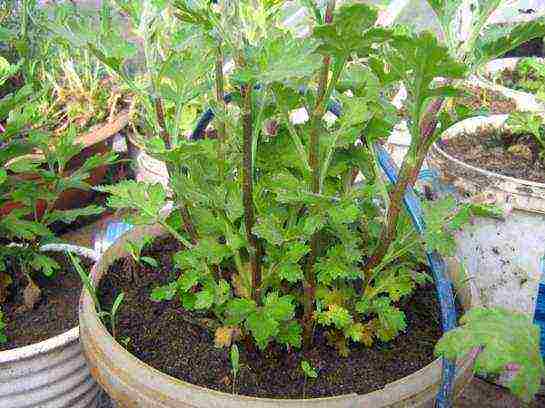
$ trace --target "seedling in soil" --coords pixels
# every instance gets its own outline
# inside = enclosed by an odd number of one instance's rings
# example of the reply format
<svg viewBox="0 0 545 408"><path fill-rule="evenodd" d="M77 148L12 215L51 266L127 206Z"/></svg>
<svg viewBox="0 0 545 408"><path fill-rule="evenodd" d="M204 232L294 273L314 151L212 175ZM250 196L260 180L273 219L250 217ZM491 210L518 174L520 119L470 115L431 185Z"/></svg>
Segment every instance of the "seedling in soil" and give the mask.
<svg viewBox="0 0 545 408"><path fill-rule="evenodd" d="M303 399L307 398L306 397L306 388L307 380L310 379L314 379L318 377L318 373L316 369L312 367L312 365L307 361L302 359L301 363L301 367L303 371L304 375L303 392Z"/></svg>
<svg viewBox="0 0 545 408"><path fill-rule="evenodd" d="M5 331L6 324L4 321L3 311L2 313L0 310L0 343L6 343L8 340Z"/></svg>
<svg viewBox="0 0 545 408"><path fill-rule="evenodd" d="M113 336L115 340L117 338L116 334L117 316L118 311L124 299L124 293L120 293L116 298L112 306L112 308L110 314L110 320L112 332L112 336Z"/></svg>
<svg viewBox="0 0 545 408"><path fill-rule="evenodd" d="M230 349L230 358L232 375L233 375L232 393L235 394L236 381L239 370L240 367L239 362L240 357L238 347L236 344L233 344Z"/></svg>

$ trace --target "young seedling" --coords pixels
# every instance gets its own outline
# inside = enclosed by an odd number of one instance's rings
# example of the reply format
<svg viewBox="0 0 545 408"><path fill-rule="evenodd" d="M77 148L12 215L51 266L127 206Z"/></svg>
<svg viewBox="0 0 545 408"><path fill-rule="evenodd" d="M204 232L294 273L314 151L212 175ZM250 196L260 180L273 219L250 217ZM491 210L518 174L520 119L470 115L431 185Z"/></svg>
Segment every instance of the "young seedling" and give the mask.
<svg viewBox="0 0 545 408"><path fill-rule="evenodd" d="M540 114L529 112L512 112L510 115L506 123L508 127L514 134L519 135L530 134L534 139L538 149L537 151L532 151L533 161L540 160L545 164L545 135L543 131L544 118Z"/></svg>
<svg viewBox="0 0 545 408"><path fill-rule="evenodd" d="M115 340L117 337L116 327L117 325L117 315L119 308L121 305L124 299L125 294L122 292L120 293L119 293L114 302L110 313L110 320L112 331L112 335Z"/></svg>
<svg viewBox="0 0 545 408"><path fill-rule="evenodd" d="M109 313L102 311L100 303L94 286L89 275L85 271L81 264L81 260L71 253L67 253L70 258L71 262L79 276L85 289L92 298L96 308L98 316L102 319Z"/></svg>
<svg viewBox="0 0 545 408"><path fill-rule="evenodd" d="M230 349L230 357L232 376L233 374L232 394L235 394L236 381L240 366L239 363L239 358L240 358L238 346L235 344L233 344Z"/></svg>
<svg viewBox="0 0 545 408"><path fill-rule="evenodd" d="M4 316L2 311L0 311L0 344L6 343L8 340L8 339L5 332L6 323L4 321Z"/></svg>
<svg viewBox="0 0 545 408"><path fill-rule="evenodd" d="M306 390L307 380L310 379L315 379L318 377L318 373L316 369L312 367L312 366L308 361L304 360L302 360L301 365L304 374L303 393L303 399L307 398L306 397Z"/></svg>

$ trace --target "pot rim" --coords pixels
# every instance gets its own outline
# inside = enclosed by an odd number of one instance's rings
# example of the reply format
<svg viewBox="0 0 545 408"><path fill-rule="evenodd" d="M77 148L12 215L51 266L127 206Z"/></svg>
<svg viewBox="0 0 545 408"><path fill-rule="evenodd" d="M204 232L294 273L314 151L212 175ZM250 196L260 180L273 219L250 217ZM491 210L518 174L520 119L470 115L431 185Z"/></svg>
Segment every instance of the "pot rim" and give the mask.
<svg viewBox="0 0 545 408"><path fill-rule="evenodd" d="M3 351L0 351L0 364L3 364L20 361L33 358L40 355L45 354L55 349L78 340L79 336L79 325L76 326L62 333L36 343L31 344ZM72 245L70 251L75 251L79 248L83 249L80 255L89 259L97 261L90 256L85 256L84 253L90 250L88 248ZM64 252L69 249L64 248L57 250L50 248L46 251L55 252Z"/></svg>
<svg viewBox="0 0 545 408"><path fill-rule="evenodd" d="M441 135L440 139L432 145L432 151L437 153L445 159L452 162L461 167L480 174L487 177L493 177L506 182L513 182L519 184L545 189L545 183L536 182L504 175L471 165L446 153L439 145L439 140L447 140L468 133L472 133L483 127L487 126L501 130L505 128L505 123L510 115L507 114L494 114L496 115L474 117L463 120L446 129ZM465 129L467 126L471 126L470 130Z"/></svg>
<svg viewBox="0 0 545 408"><path fill-rule="evenodd" d="M410 374L395 381L388 383L379 389L365 394L351 393L328 397L305 399L286 399L255 397L237 394L232 394L193 384L168 375L142 361L129 352L113 338L97 315L93 301L87 291L83 289L79 306L80 326L85 326L85 331L94 330L92 336L106 343L106 347L114 351L114 355L132 363L140 370L144 370L159 378L158 383L188 388L203 393L212 394L219 398L257 403L261 402L270 404L282 402L307 404L311 402L337 402L348 399L360 398L366 396L379 398L382 393L391 389L392 391L397 387L396 391L408 397L407 389L409 384L422 389L430 385L423 386L421 375L428 375L436 369L438 377L441 377L442 358L438 358ZM120 250L125 251L123 245L126 239L137 234L146 235L151 235L155 238L168 234L160 225L152 225L138 226L124 233L106 250L100 260L93 265L90 274L92 284L96 285L107 271L107 267L102 271L104 265L109 266L117 258L113 253ZM470 353L457 361L456 375L471 368L476 355ZM471 282L465 282L469 297L465 306L473 307L479 305L477 292ZM86 353L86 344L84 340L83 345ZM102 379L97 377L97 380L100 384Z"/></svg>

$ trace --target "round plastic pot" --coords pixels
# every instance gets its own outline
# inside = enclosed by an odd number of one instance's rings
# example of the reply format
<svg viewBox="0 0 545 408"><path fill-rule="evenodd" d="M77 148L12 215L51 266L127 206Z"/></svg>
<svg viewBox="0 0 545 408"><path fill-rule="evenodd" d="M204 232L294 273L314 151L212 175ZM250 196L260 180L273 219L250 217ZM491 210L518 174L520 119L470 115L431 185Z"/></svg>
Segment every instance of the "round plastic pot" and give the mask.
<svg viewBox="0 0 545 408"><path fill-rule="evenodd" d="M287 408L310 407L316 408L389 407L432 407L437 392L441 383L441 360L437 360L408 376L387 385L382 389L365 395L351 394L334 397L299 400L258 398L224 393L191 384L166 375L137 359L114 340L98 317L91 297L84 291L80 301L80 335L85 354L92 374L119 407L174 408L190 407L195 408ZM136 227L122 236L105 251L101 259L93 268L91 274L93 282L97 286L115 260L128 255L126 248L127 241L136 242L144 236L158 237L164 234L160 226ZM472 378L472 369L473 359L469 355L458 362L455 384L455 396ZM457 291L465 308L471 306L476 296L467 286Z"/></svg>
<svg viewBox="0 0 545 408"><path fill-rule="evenodd" d="M515 90L493 82L494 78L498 75L504 72L513 72L522 58L516 57L510 58L503 58L492 60L483 67L482 73L486 80L476 77L470 78L470 83L478 85L481 88L496 92L506 98L511 100L515 103L517 110L537 112L545 111L545 105L541 102L531 93ZM543 63L545 60L539 58Z"/></svg>
<svg viewBox="0 0 545 408"><path fill-rule="evenodd" d="M480 292L481 300L485 306L499 306L525 313L533 317L541 274L540 259L545 254L545 184L506 176L483 169L457 159L446 153L438 142L432 148L428 157L428 164L438 175L440 180L459 200L492 203L504 210L504 219L498 219L478 217L472 225L467 227L457 235L457 257L461 261ZM477 117L462 121L448 129L442 135L442 141L488 129L503 130L508 115L493 115L489 117Z"/></svg>
<svg viewBox="0 0 545 408"><path fill-rule="evenodd" d="M79 330L77 326L69 331L35 344L0 352L0 407L5 408L92 408L96 407L99 390L87 367L79 340Z"/></svg>

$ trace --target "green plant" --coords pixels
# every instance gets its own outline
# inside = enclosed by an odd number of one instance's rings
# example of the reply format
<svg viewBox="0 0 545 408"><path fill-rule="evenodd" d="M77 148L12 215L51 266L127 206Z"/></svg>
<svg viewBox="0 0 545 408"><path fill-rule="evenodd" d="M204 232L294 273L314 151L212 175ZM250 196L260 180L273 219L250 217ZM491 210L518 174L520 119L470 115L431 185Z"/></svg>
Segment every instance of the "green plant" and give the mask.
<svg viewBox="0 0 545 408"><path fill-rule="evenodd" d="M5 330L6 324L4 321L4 317L3 312L0 311L0 344L5 343L8 341Z"/></svg>
<svg viewBox="0 0 545 408"><path fill-rule="evenodd" d="M75 131L71 128L54 138L43 129L44 119L40 111L42 93L33 93L32 87L23 87L15 93L4 96L0 101L0 121L3 121L0 135L0 231L0 304L6 300L15 276L21 274L27 279L27 285L24 291L25 304L30 310L40 298L40 290L33 280L33 274L38 272L52 278L59 266L55 260L40 250L41 245L58 241L51 228L58 223L69 224L81 216L99 214L103 209L96 205L72 209L62 209L55 206L60 196L71 189L91 190L86 180L97 167L113 163L116 158L114 154L97 155L88 158L78 168L72 168L71 161L80 155L83 146L75 142ZM6 66L2 59L2 81L7 80L18 68Z"/></svg>
<svg viewBox="0 0 545 408"><path fill-rule="evenodd" d="M316 369L312 367L310 363L306 360L302 360L301 363L301 368L303 372L304 376L303 391L303 399L305 399L306 393L306 387L307 379L314 379L318 377L318 373Z"/></svg>
<svg viewBox="0 0 545 408"><path fill-rule="evenodd" d="M500 79L505 85L514 89L520 90L536 94L536 98L543 100L545 97L545 70L543 66L543 63L536 58L522 58L517 64L513 72L507 71L500 73Z"/></svg>
<svg viewBox="0 0 545 408"><path fill-rule="evenodd" d="M102 318L108 313L103 312L100 306L94 285L89 275L85 271L85 270L81 265L81 260L71 253L67 254L69 255L71 262L79 276L84 288L88 293L91 297L97 306L98 315Z"/></svg>
<svg viewBox="0 0 545 408"><path fill-rule="evenodd" d="M236 344L233 344L230 349L230 357L231 369L233 377L232 393L235 394L236 381L238 373L239 373L240 365L239 361L240 357L238 347Z"/></svg>
<svg viewBox="0 0 545 408"><path fill-rule="evenodd" d="M509 130L515 134L520 136L529 135L535 140L537 148L532 150L532 156L534 161L540 160L545 164L545 135L543 132L544 119L540 114L528 112L514 112L510 114L506 124Z"/></svg>
<svg viewBox="0 0 545 408"><path fill-rule="evenodd" d="M416 267L416 259L409 249L396 247L396 255L381 263L359 294L348 283L362 277L360 270L365 254L377 239L377 225L371 231L366 223L373 223L381 210L371 201L378 193L376 171L369 163L371 141L386 133L394 121L393 110L380 96L380 79L367 65L346 63L351 52L370 53L366 46L385 40L387 31L371 28L377 13L369 7L353 5L338 11L338 33L330 34L327 26L316 27L316 38L300 41L274 27L251 41L261 41L252 52L232 48L236 38L223 37L224 51L249 61L239 63L231 78L225 78L215 66L217 89L227 84L243 93L235 97L241 113L237 122L237 110L225 107L216 111L218 128L225 128L225 134L217 139L191 142L171 139L167 131L148 144L148 151L168 163L177 209L168 219L157 216L165 204L166 194L162 187L127 182L99 189L111 193L109 206L138 210L130 221L137 224L160 223L188 249L176 255L176 264L183 271L179 280L153 292L154 300L181 295L185 308L210 310L226 326L237 326L252 335L261 349L274 339L289 346L300 347L303 337L309 342L315 321L350 341L372 344L375 338L388 340L404 329L404 316L393 303L412 291L415 285L411 269ZM352 98L335 91L336 97L343 102L346 114L327 131L317 118L300 127L290 124L288 113L300 104L315 104L315 116L320 117L337 84L356 93ZM335 51L332 81L311 94L299 94L291 88L291 81L298 83L311 80L324 66L322 55ZM365 16L370 38L360 36L346 49L336 49L337 36L353 37L357 31L353 15ZM272 119L280 125L274 137L262 132L261 124ZM354 168L366 173L369 183L360 187L353 183ZM354 146L361 130L367 127L374 129L364 145ZM187 22L189 13L200 13L177 2L174 6ZM314 158L318 134L323 146L321 159ZM303 318L296 318L296 307L303 306ZM303 296L297 292L301 282L305 288ZM216 18L213 9L206 14L211 20ZM258 94L253 88L258 83L263 87ZM201 65L202 75L208 70L208 65ZM401 266L391 266L400 259L404 259ZM283 65L275 62L282 53ZM285 70L283 63L297 68ZM203 37L215 38L205 30ZM190 177L179 171L183 166ZM408 228L405 239L414 232ZM321 238L327 245L317 245Z"/></svg>
<svg viewBox="0 0 545 408"><path fill-rule="evenodd" d="M126 248L133 261L137 263L144 263L151 267L156 268L159 266L158 262L154 258L146 256L142 256L141 253L144 247L152 241L151 237L147 237L137 241L127 241Z"/></svg>
<svg viewBox="0 0 545 408"><path fill-rule="evenodd" d="M114 339L117 337L116 334L117 314L119 309L124 299L124 293L122 292L123 293L119 293L115 299L113 304L109 315L110 317L110 323L112 331L112 335Z"/></svg>
<svg viewBox="0 0 545 408"><path fill-rule="evenodd" d="M162 2L123 2L124 9L147 36L147 70L152 73L141 87L126 69L127 61L103 44L86 44L100 60L140 96L156 132L144 145L148 153L167 164L173 209L168 216L162 213L168 194L160 184L150 185L129 181L97 189L111 194L108 204L115 209L129 209L128 221L137 225L161 224L184 248L173 256L178 279L152 291L153 300L179 299L185 309L214 319L216 332L237 329L245 340L253 340L262 351L273 341L290 348L311 347L315 327L319 325L341 353L346 353L351 343L371 344L390 341L406 328L405 316L398 303L426 279L420 268L423 246L402 208L404 193L413 187L430 146L438 139L437 122L444 98L459 96L455 81L464 79L475 62L458 61L430 32L415 34L403 28L386 29L375 26L377 11L366 4L346 4L337 9L331 0L323 10L317 8L311 37L298 38L278 24L279 5L275 2L188 2L177 0ZM378 166L374 144L388 135L396 121L395 110L382 96L382 90L401 81L407 89L411 143L399 173L399 179L391 188L384 185ZM178 110L200 91L212 106L217 137L189 140L177 137L176 126L165 122L164 101L174 100ZM442 239L474 214L465 213L440 231L437 217L433 239ZM340 104L344 114L329 124L323 117L332 100ZM181 21L175 34L157 23L165 16L174 16ZM297 124L289 120L291 111L305 106L310 120ZM169 47L152 49L150 41L169 37ZM232 57L236 66L231 73L223 71L223 60ZM150 58L158 50L166 50L162 58ZM438 76L448 81L443 86L437 83ZM434 249L449 247L436 241ZM231 104L223 103L229 91ZM212 78L215 86L206 88Z"/></svg>
<svg viewBox="0 0 545 408"><path fill-rule="evenodd" d="M507 385L512 392L526 402L530 402L533 397L537 392L545 375L545 367L539 350L540 334L540 328L533 324L528 316L518 313L499 308L473 308L460 319L461 326L444 334L436 346L435 352L437 356L441 356L454 360L470 353L477 353L474 370L477 374L496 375L501 374L507 370L511 375Z"/></svg>

